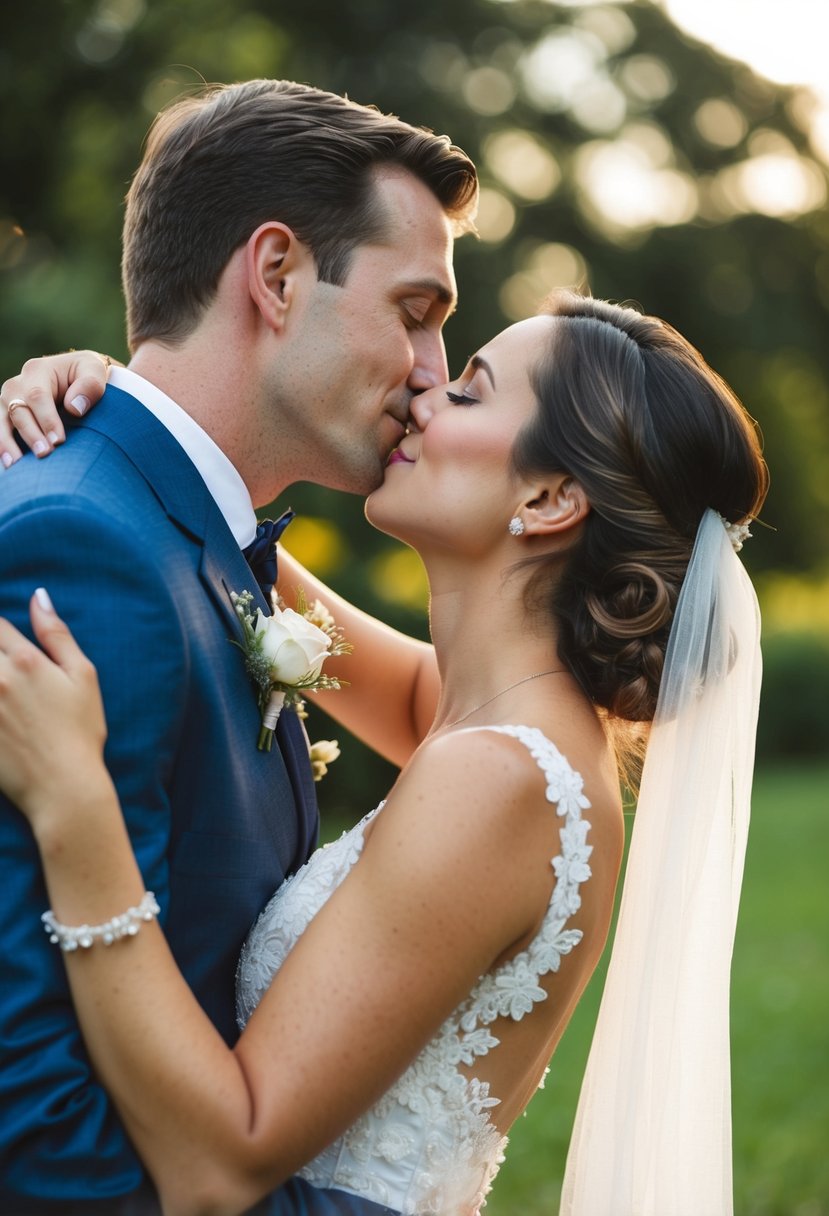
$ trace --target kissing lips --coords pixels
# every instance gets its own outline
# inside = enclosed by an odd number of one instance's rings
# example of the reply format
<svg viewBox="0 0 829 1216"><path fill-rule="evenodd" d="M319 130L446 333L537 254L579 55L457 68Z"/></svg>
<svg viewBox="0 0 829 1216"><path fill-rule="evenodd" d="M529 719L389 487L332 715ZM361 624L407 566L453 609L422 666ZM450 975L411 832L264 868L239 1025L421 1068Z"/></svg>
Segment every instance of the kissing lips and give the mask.
<svg viewBox="0 0 829 1216"><path fill-rule="evenodd" d="M412 459L406 456L400 448L396 448L392 452L389 458L387 467L393 464L402 462L407 463L415 463Z"/></svg>

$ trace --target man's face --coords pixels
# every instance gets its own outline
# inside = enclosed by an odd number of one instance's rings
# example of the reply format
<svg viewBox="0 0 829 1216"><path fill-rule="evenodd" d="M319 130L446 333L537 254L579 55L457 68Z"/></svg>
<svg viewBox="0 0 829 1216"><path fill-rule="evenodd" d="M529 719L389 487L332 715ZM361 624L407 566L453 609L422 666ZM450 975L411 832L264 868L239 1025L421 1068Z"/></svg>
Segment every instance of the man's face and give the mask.
<svg viewBox="0 0 829 1216"><path fill-rule="evenodd" d="M289 344L283 349L274 378L283 435L291 435L293 479L310 481L365 495L381 483L386 460L405 432L412 395L447 381L448 372L441 328L457 302L452 262L453 240L451 224L430 189L407 172L389 169L376 175L378 198L390 220L386 243L355 248L343 287L315 281Z"/></svg>

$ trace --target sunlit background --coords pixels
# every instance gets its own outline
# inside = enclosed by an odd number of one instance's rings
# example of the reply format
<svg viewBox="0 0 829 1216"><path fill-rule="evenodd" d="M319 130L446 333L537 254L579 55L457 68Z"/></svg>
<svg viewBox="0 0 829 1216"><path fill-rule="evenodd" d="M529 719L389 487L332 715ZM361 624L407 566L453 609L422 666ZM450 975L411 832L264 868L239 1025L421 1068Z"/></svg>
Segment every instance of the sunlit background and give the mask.
<svg viewBox="0 0 829 1216"><path fill-rule="evenodd" d="M796 103L807 127L813 149L825 160L829 159L829 74L826 62L826 49L829 36L829 9L823 0L789 0L783 5L773 0L663 0L664 9L682 29L706 42L723 53L747 63L769 80L786 85L807 85L811 94L802 94Z"/></svg>
<svg viewBox="0 0 829 1216"><path fill-rule="evenodd" d="M0 207L0 376L34 353L86 344L125 357L117 252L123 199L148 124L160 106L201 81L279 75L319 84L451 135L475 157L481 172L480 240L463 238L455 256L462 303L446 334L454 366L504 324L532 312L551 286L572 286L637 305L670 319L734 386L762 427L773 483L763 520L743 554L760 590L765 620L765 696L760 728L757 804L735 972L735 1182L738 1216L829 1216L829 1077L824 1033L829 1016L828 917L824 878L829 802L829 76L829 6L825 0L678 0L583 3L542 0L322 0L305 5L248 0L34 0L17 8L0 48L0 86L4 131ZM425 634L426 587L417 557L366 528L358 502L302 485L285 498L301 510L288 535L290 546L341 590L404 629ZM553 1212L587 1029L586 1022L561 1053L541 1109L517 1133L506 1174L487 1211L499 1216ZM320 793L328 817L359 813L384 792L392 771L349 742Z"/></svg>

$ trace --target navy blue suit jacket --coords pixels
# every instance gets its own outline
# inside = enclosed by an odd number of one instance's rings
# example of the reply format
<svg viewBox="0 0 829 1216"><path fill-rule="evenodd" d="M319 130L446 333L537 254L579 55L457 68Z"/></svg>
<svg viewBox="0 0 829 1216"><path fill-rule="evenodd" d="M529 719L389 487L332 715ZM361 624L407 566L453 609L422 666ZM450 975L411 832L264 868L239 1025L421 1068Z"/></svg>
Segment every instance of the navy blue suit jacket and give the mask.
<svg viewBox="0 0 829 1216"><path fill-rule="evenodd" d="M316 841L317 811L305 740L296 714L282 713L271 753L256 750L259 719L255 693L245 672L230 591L259 591L226 523L188 456L160 423L128 394L110 387L102 403L69 433L68 442L43 463L28 455L0 478L0 614L30 634L27 603L35 587L42 584L99 672L109 727L106 755L147 887L157 895L168 940L186 980L228 1044L235 1041L234 979L240 948L257 914L287 874L303 863ZM75 1019L59 950L49 943L39 920L48 903L37 850L23 815L0 797L0 1213L155 1213L152 1190L104 1089L96 1082ZM291 1181L261 1207L270 1214L380 1209Z"/></svg>

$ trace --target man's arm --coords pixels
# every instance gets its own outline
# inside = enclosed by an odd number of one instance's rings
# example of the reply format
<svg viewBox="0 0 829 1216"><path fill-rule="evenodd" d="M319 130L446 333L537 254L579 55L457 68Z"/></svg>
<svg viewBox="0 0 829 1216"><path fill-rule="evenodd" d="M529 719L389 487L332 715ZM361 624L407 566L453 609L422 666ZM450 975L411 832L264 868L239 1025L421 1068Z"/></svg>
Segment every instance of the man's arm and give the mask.
<svg viewBox="0 0 829 1216"><path fill-rule="evenodd" d="M169 807L164 785L171 766L184 685L183 654L177 614L165 586L141 549L105 516L67 503L65 498L51 505L19 510L0 524L0 613L28 632L28 601L34 586L45 583L98 667L109 721L108 764L121 797L146 883L166 908ZM86 1200L130 1194L145 1176L106 1093L98 1084L81 1041L59 953L49 942L39 921L48 901L32 832L16 808L0 798L0 868L3 896L0 906L0 934L5 944L0 970L0 1111L0 1211L17 1211L21 1199Z"/></svg>

